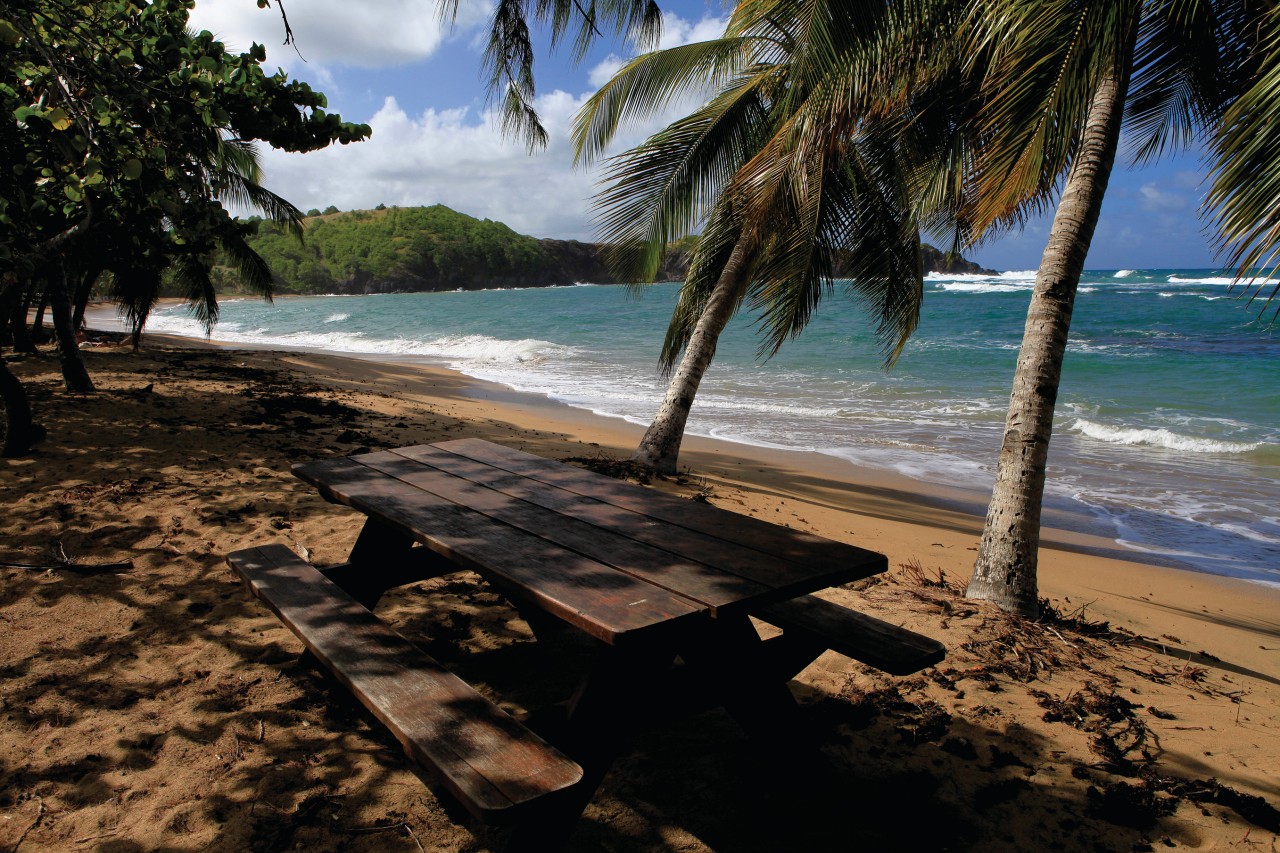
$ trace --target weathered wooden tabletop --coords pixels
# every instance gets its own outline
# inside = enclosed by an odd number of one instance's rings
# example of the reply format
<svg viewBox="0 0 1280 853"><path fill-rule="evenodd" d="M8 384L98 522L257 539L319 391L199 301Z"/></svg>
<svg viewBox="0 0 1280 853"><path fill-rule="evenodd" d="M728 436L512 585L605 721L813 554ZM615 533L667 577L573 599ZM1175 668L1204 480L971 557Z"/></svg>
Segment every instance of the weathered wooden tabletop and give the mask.
<svg viewBox="0 0 1280 853"><path fill-rule="evenodd" d="M574 625L613 646L675 630L693 620L746 614L754 607L869 576L887 568L884 555L675 497L474 438L297 464L293 473L318 488L327 499L358 509L383 528L421 544L460 567L475 571L512 595Z"/></svg>

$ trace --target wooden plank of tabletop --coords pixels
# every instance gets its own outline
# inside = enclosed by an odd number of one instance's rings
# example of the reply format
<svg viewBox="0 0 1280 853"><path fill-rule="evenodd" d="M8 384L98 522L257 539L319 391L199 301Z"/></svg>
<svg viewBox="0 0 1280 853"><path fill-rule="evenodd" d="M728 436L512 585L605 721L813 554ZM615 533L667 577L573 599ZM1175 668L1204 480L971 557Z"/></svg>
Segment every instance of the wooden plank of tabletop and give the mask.
<svg viewBox="0 0 1280 853"><path fill-rule="evenodd" d="M453 453L435 445L396 449L392 452L520 500L591 525L593 543L613 542L619 534L664 552L673 567L692 561L705 567L692 575L695 583L706 577L707 567L720 574L739 577L764 588L750 593L756 601L788 598L814 589L813 577L808 573L797 572L795 565L731 541L665 522L660 522L649 516ZM666 588L698 598L716 606L713 600L694 595L690 587L670 585L681 581L672 571L665 571L669 582L656 581ZM736 585L726 586L726 577L716 582L716 592L742 591L745 596L749 588ZM599 554L592 552L591 556L601 559Z"/></svg>
<svg viewBox="0 0 1280 853"><path fill-rule="evenodd" d="M432 466L428 462L389 451L359 455L354 460L449 502L462 506L523 531L532 537L552 543L704 605L715 615L725 608L745 609L751 602L775 598L772 588L694 561L558 512L520 499Z"/></svg>
<svg viewBox="0 0 1280 853"><path fill-rule="evenodd" d="M887 558L882 554L728 511L709 505L678 498L561 463L477 439L459 439L430 445L465 457L646 515L652 518L738 544L799 566L816 579L827 577L826 586L852 581L884 571L887 567Z"/></svg>
<svg viewBox="0 0 1280 853"><path fill-rule="evenodd" d="M464 568L472 569L517 596L574 625L606 643L619 644L677 628L687 620L707 615L704 607L600 563L425 492L350 459L328 459L294 465L293 474L318 488L328 500L343 504L380 519Z"/></svg>

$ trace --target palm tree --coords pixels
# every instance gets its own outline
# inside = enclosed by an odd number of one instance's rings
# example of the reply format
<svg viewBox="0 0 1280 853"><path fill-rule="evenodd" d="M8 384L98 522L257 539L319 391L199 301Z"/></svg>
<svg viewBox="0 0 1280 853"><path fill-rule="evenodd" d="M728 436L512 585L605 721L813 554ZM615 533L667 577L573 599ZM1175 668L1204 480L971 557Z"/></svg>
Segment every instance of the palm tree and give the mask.
<svg viewBox="0 0 1280 853"><path fill-rule="evenodd" d="M1205 206L1212 211L1221 251L1226 255L1228 265L1236 267L1238 279L1257 285L1251 298L1262 297L1265 309L1280 293L1280 285L1266 286L1266 280L1274 276L1280 263L1280 168L1280 117L1274 92L1280 85L1280 8L1273 8L1260 15L1254 34L1255 43L1248 46L1251 73L1240 97L1234 101L1223 116L1220 129L1213 139L1213 165L1214 181Z"/></svg>
<svg viewBox="0 0 1280 853"><path fill-rule="evenodd" d="M990 509L969 593L1023 614L1035 614L1039 519L1053 410L1076 290L1124 126L1128 127L1136 161L1153 160L1170 147L1185 147L1218 129L1227 106L1255 79L1262 42L1273 59L1280 51L1280 13L1246 0L1195 3L1178 0L1007 0L995 4L961 0L914 0L862 15L885 35L861 55L879 57L890 74L867 73L869 62L852 63L821 30L780 27L784 36L758 33L765 45L785 44L789 53L777 61L804 83L789 80L779 103L768 102L769 121L784 124L793 112L814 136L840 139L858 124L856 111L899 108L909 117L906 129L917 130L920 87L945 101L945 80L956 84L964 103L949 114L959 122L925 150L944 154L955 143L950 166L914 183L922 200L938 192L959 204L955 246L970 242L1059 202L1029 311ZM1238 261L1275 258L1280 236L1272 183L1251 184L1252 169L1274 165L1280 141L1269 121L1274 80L1265 76L1228 117L1230 132L1220 137L1219 179L1213 198ZM699 70L723 81L741 68L711 50L679 70L648 71L640 59L617 78L627 110L662 104ZM651 253L670 221L686 226L690 208L670 207L673 198L699 200L708 187L687 178L725 164L688 156L685 169L656 174L678 176L666 196L649 186L650 196L661 201L652 218L634 218ZM821 3L743 0L734 21L824 21ZM686 343L710 291L704 281L678 309L667 343ZM829 98L825 109L809 110L811 92L865 92L881 86L880 98ZM609 193L623 189L629 176L619 167ZM612 120L625 107L596 110ZM676 409L692 396L676 389ZM634 184L653 178L642 171ZM856 17L844 6L835 14ZM722 171L717 187L730 184Z"/></svg>
<svg viewBox="0 0 1280 853"><path fill-rule="evenodd" d="M724 326L746 300L760 313L765 334L762 354L769 355L802 329L832 283L837 254L848 250L853 262L851 287L872 308L889 363L897 356L918 320L922 287L917 212L909 204L907 164L892 125L858 110L866 95L830 70L835 68L873 79L884 6L871 2L859 10L819 0L740 3L723 38L640 56L627 65L583 107L573 130L580 162L600 156L622 120L657 110L699 82L707 79L719 91L696 110L610 162L609 185L598 197L603 238L616 246L612 259L619 274L634 281L652 281L668 242L703 228L664 343L660 361L665 371L674 371L661 406L632 459L666 473L674 472L687 417Z"/></svg>
<svg viewBox="0 0 1280 853"><path fill-rule="evenodd" d="M207 187L207 192L182 193L173 215L157 218L151 223L166 249L149 257L130 252L113 267L111 295L129 324L135 349L139 344L142 331L160 295L163 271L169 270L207 334L217 322L218 304L210 273L214 252L219 251L238 269L242 284L269 300L272 294L273 277L267 263L248 245L246 227L226 216L220 203L252 208L301 240L304 216L293 204L261 186L262 172L255 145L214 132L210 140L210 152L204 162L192 161L197 187ZM183 244L175 248L166 235L171 228L184 236Z"/></svg>
<svg viewBox="0 0 1280 853"><path fill-rule="evenodd" d="M957 40L970 56L983 57L983 105L976 116L978 132L987 135L973 169L975 226L1041 198L1046 178L1065 178L1030 304L999 456L994 490L967 596L995 601L1004 609L1034 617L1038 609L1036 573L1041 507L1053 413L1076 291L1127 118L1136 160L1156 159L1168 146L1184 146L1213 129L1249 68L1249 52L1240 50L1245 25L1254 18L1248 3L1117 0L1012 1L973 7L968 31Z"/></svg>

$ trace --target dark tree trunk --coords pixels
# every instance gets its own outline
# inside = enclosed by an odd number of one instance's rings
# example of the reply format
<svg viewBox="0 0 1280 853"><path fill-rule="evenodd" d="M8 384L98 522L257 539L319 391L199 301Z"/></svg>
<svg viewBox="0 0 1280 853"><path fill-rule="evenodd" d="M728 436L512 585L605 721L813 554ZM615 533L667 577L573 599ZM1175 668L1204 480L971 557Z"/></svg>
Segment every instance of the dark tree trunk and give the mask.
<svg viewBox="0 0 1280 853"><path fill-rule="evenodd" d="M87 308L87 304L92 294L93 287L103 271L102 267L95 265L89 269L81 279L74 296L73 328L78 331L85 328L85 315Z"/></svg>
<svg viewBox="0 0 1280 853"><path fill-rule="evenodd" d="M38 350L31 339L27 322L28 302L22 289L15 289L16 292L12 293L8 305L8 314L6 321L10 332L12 349L17 353L36 354Z"/></svg>
<svg viewBox="0 0 1280 853"><path fill-rule="evenodd" d="M65 271L60 263L52 269L49 281L50 306L52 312L60 364L66 389L78 393L91 393L96 390L83 362L76 338L76 331L72 324L72 313L70 297L67 291Z"/></svg>
<svg viewBox="0 0 1280 853"><path fill-rule="evenodd" d="M0 358L0 399L4 403L6 425L0 455L7 458L18 457L27 454L34 444L44 437L45 429L34 424L28 398L21 383L9 369L3 358Z"/></svg>
<svg viewBox="0 0 1280 853"><path fill-rule="evenodd" d="M50 340L50 336L44 326L44 316L48 305L49 289L47 287L43 289L36 313L31 325L31 340L37 345L46 343Z"/></svg>

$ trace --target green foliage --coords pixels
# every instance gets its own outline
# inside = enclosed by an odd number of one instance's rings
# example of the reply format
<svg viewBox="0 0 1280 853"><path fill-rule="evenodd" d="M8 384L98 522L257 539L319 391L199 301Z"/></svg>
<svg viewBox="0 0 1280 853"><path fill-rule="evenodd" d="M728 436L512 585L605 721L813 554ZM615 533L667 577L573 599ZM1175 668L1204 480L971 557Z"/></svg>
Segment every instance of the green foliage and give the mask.
<svg viewBox="0 0 1280 853"><path fill-rule="evenodd" d="M315 293L442 289L551 283L556 275L554 264L538 240L518 234L502 223L472 218L441 205L429 207L395 208L339 213L308 221L303 242L272 223L264 222L248 243L271 267L278 292Z"/></svg>
<svg viewBox="0 0 1280 853"><path fill-rule="evenodd" d="M1237 268L1237 276L1254 288L1250 299L1261 298L1265 307L1280 297L1280 286L1271 280L1280 269L1280 167L1280 99L1280 8L1273 7L1258 16L1255 43L1244 91L1223 116L1220 132L1215 137L1212 159L1213 183L1206 202L1218 232L1218 244L1229 264ZM1270 322L1280 319L1280 304Z"/></svg>
<svg viewBox="0 0 1280 853"><path fill-rule="evenodd" d="M143 319L154 301L161 271L172 267L209 322L217 313L208 271L210 253L219 246L236 258L244 279L261 291L271 283L258 259L245 251L244 230L223 208L222 201L251 205L276 220L295 225L301 218L294 207L261 187L253 141L296 152L364 139L370 130L325 112L326 98L304 83L262 70L266 50L257 44L243 55L230 52L208 32L188 32L189 3L184 0L0 0L0 14L7 26L0 35L0 109L12 119L0 123L0 148L6 152L6 167L0 175L0 256L8 268L0 287L23 286L52 263L74 268L105 267L116 272L117 295L133 317Z"/></svg>

